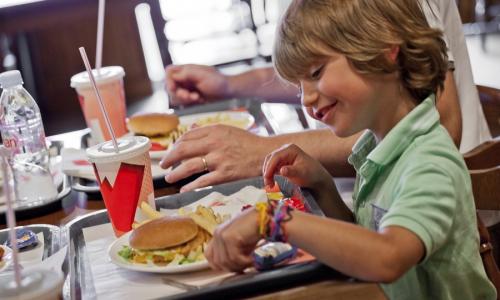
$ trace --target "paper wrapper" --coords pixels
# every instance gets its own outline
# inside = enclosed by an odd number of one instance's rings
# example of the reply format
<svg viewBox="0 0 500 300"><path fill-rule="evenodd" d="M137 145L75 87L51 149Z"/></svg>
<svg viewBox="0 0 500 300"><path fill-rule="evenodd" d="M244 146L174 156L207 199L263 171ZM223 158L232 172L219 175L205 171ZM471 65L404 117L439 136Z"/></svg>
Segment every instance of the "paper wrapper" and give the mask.
<svg viewBox="0 0 500 300"><path fill-rule="evenodd" d="M132 229L132 223L135 221L140 222L146 219L139 208L141 203L145 200L151 207L155 208L153 185L151 171L151 163L148 151L134 157L121 162L101 163L93 163L94 171L100 186L101 193L103 197L116 236L120 236Z"/></svg>

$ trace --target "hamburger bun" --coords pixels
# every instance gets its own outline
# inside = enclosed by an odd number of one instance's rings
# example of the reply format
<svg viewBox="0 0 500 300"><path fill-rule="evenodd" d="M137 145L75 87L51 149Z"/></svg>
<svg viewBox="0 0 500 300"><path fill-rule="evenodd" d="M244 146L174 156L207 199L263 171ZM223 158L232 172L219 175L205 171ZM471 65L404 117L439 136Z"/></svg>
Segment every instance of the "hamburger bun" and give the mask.
<svg viewBox="0 0 500 300"><path fill-rule="evenodd" d="M135 134L151 137L159 135L166 135L177 128L179 124L179 120L178 116L174 114L164 113L144 113L129 117L127 124L128 129Z"/></svg>
<svg viewBox="0 0 500 300"><path fill-rule="evenodd" d="M198 235L199 229L198 225L189 217L163 217L151 221L135 229L130 236L129 241L130 246L138 250L159 250L173 247L181 245L190 241Z"/></svg>

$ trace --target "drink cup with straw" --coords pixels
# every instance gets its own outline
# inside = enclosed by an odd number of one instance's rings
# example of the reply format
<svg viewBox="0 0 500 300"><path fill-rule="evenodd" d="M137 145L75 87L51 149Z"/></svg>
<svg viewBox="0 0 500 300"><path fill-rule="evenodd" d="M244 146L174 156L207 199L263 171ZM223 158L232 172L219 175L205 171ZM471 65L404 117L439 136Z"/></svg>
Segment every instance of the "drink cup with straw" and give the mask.
<svg viewBox="0 0 500 300"><path fill-rule="evenodd" d="M94 168L95 173L116 237L131 230L133 221L139 222L147 219L138 208L144 200L153 207L155 207L149 150L151 146L149 139L139 136L125 137L117 140L111 126L97 86L84 48L80 47L80 52L93 87L112 140L98 144L87 149L87 155Z"/></svg>
<svg viewBox="0 0 500 300"><path fill-rule="evenodd" d="M7 300L14 299L39 300L56 299L60 297L62 289L63 277L61 270L32 269L27 273L23 273L20 266L18 252L18 245L16 235L16 224L11 187L9 181L10 175L7 162L10 155L9 150L3 146L0 146L0 155L2 170L4 181L3 187L6 199L7 213L7 221L9 229L9 234L10 244L12 248L13 270L13 278L9 276L4 276L0 277L0 298Z"/></svg>
<svg viewBox="0 0 500 300"><path fill-rule="evenodd" d="M125 93L123 79L125 72L121 66L108 66L102 67L103 40L105 11L105 0L99 0L96 45L95 67L93 72L94 76L94 80L98 86L102 102L107 109L109 119L113 128L116 138L125 135L128 131L126 125L126 108ZM96 98L92 83L87 72L81 72L72 76L69 85L75 89L87 125L91 130L91 134L92 140L88 141L90 146L111 139L106 128L106 123L100 110L98 101Z"/></svg>

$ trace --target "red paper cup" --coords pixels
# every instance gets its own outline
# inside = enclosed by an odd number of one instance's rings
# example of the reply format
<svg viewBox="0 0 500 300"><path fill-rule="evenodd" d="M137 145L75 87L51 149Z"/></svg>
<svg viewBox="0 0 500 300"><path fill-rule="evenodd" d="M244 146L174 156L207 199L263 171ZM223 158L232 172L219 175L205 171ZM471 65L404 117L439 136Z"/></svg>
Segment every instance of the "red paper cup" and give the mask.
<svg viewBox="0 0 500 300"><path fill-rule="evenodd" d="M131 230L133 221L141 222L146 219L139 208L141 203L145 200L151 207L155 208L153 185L151 171L151 163L149 153L151 145L148 138L139 136L134 136L118 139L118 143L119 153L116 153L112 142L110 141L88 148L86 152L90 162L93 164L94 170L106 208L116 236L119 236Z"/></svg>
<svg viewBox="0 0 500 300"><path fill-rule="evenodd" d="M126 122L126 107L123 80L125 73L122 67L116 66L110 66L108 67L103 67L98 71L92 70L94 76L104 105L109 116L110 121L116 137L120 137L127 133ZM72 76L70 84L76 90L78 97L87 125L91 130L92 137L97 144L112 139L107 128L104 117L100 109L99 104L87 72L85 71Z"/></svg>

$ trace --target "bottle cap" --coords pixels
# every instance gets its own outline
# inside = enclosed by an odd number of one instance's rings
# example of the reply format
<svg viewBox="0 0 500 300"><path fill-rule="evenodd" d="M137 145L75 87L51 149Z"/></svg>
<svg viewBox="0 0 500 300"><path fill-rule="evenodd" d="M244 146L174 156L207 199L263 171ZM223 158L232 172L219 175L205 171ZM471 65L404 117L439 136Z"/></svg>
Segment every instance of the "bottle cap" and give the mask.
<svg viewBox="0 0 500 300"><path fill-rule="evenodd" d="M1 88L5 89L8 88L18 85L23 84L23 82L21 74L18 70L14 70L10 71L7 71L0 74L0 84Z"/></svg>

